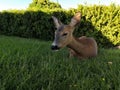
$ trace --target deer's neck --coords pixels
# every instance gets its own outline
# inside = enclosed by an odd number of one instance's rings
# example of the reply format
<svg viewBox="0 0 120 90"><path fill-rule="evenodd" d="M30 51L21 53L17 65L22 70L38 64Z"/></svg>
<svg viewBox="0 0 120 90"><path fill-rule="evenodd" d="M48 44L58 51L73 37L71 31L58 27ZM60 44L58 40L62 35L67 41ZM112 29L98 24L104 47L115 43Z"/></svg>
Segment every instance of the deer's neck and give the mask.
<svg viewBox="0 0 120 90"><path fill-rule="evenodd" d="M68 47L76 52L76 53L81 54L83 53L81 52L85 50L83 50L84 46L82 43L81 44L78 38L73 37L71 41L67 46Z"/></svg>

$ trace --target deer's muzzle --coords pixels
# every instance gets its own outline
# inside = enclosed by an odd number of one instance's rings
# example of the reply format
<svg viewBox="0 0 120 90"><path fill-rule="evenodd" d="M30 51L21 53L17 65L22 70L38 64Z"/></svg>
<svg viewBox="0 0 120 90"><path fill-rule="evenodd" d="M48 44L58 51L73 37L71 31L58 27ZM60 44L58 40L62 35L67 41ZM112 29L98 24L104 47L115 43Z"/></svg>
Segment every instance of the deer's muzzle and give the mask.
<svg viewBox="0 0 120 90"><path fill-rule="evenodd" d="M54 47L52 44L51 49L54 50L59 50L60 48L59 47L55 45Z"/></svg>

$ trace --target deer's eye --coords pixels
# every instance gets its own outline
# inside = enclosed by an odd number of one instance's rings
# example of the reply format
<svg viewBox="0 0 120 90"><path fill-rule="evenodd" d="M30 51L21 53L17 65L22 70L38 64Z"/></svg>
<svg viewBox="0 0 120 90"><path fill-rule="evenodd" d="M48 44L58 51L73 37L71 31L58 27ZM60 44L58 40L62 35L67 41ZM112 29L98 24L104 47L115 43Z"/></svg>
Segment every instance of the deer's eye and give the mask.
<svg viewBox="0 0 120 90"><path fill-rule="evenodd" d="M65 33L61 36L65 36L69 33Z"/></svg>

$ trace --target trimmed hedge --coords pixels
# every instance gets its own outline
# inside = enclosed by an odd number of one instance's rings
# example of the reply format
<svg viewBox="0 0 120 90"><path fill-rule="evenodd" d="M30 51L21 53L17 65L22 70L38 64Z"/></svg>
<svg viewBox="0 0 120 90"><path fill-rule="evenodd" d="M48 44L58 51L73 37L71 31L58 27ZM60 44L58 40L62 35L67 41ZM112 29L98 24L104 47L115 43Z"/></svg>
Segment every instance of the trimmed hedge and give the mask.
<svg viewBox="0 0 120 90"><path fill-rule="evenodd" d="M74 32L75 36L80 36L84 35L94 37L100 46L105 47L111 47L111 46L120 44L120 6L110 5L112 6L95 6L97 5L91 6L85 6L79 5L77 10L75 9L71 9L67 11L61 9L51 10L48 9L28 11L29 10L23 11L24 10L8 11L0 12L0 33L6 35L12 35L29 38L38 38L44 40L53 40L54 36L54 32L55 28L54 24L51 18L52 15L56 16L58 18L64 23L66 24L70 22L70 20L75 13L75 12L80 11L81 11L82 15L82 18L80 23L77 28L76 26L76 31Z"/></svg>
<svg viewBox="0 0 120 90"><path fill-rule="evenodd" d="M79 6L78 10L79 9L82 13L84 17L85 15L85 19L92 24L93 27L94 25L94 28L93 33L89 34L91 31L92 33L91 26L88 26L90 25L85 26L83 30L88 30L90 31L86 32L86 35L91 35L97 38L96 39L97 41L98 39L101 44L106 46L116 45L120 44L120 6L116 6L113 4L109 5L111 6L95 6L97 5L91 6L85 6L87 7ZM85 28L86 27L88 28ZM110 44L111 42L111 45Z"/></svg>
<svg viewBox="0 0 120 90"><path fill-rule="evenodd" d="M53 38L53 33L55 28L52 20L51 17L54 14L60 16L65 13L63 12L65 11L59 10L52 11L48 10L44 10L46 11L38 10L40 11L36 10L38 11L9 11L9 12L7 11L0 13L0 33L6 35L13 35L22 37L31 38L37 38L45 40L52 40Z"/></svg>

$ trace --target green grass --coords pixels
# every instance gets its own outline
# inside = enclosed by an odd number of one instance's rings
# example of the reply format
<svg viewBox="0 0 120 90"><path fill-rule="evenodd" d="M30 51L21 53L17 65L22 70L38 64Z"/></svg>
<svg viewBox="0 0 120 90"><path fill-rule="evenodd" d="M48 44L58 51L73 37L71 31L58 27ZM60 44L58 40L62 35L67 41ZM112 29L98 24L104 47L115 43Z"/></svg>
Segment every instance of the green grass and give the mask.
<svg viewBox="0 0 120 90"><path fill-rule="evenodd" d="M50 50L51 42L36 40L32 39L28 39L13 37L0 36L0 90L120 90L120 50L114 49L99 49L99 54L96 58L86 59L81 61L76 58L68 58L68 52L66 48L62 49L58 52L54 52Z"/></svg>

